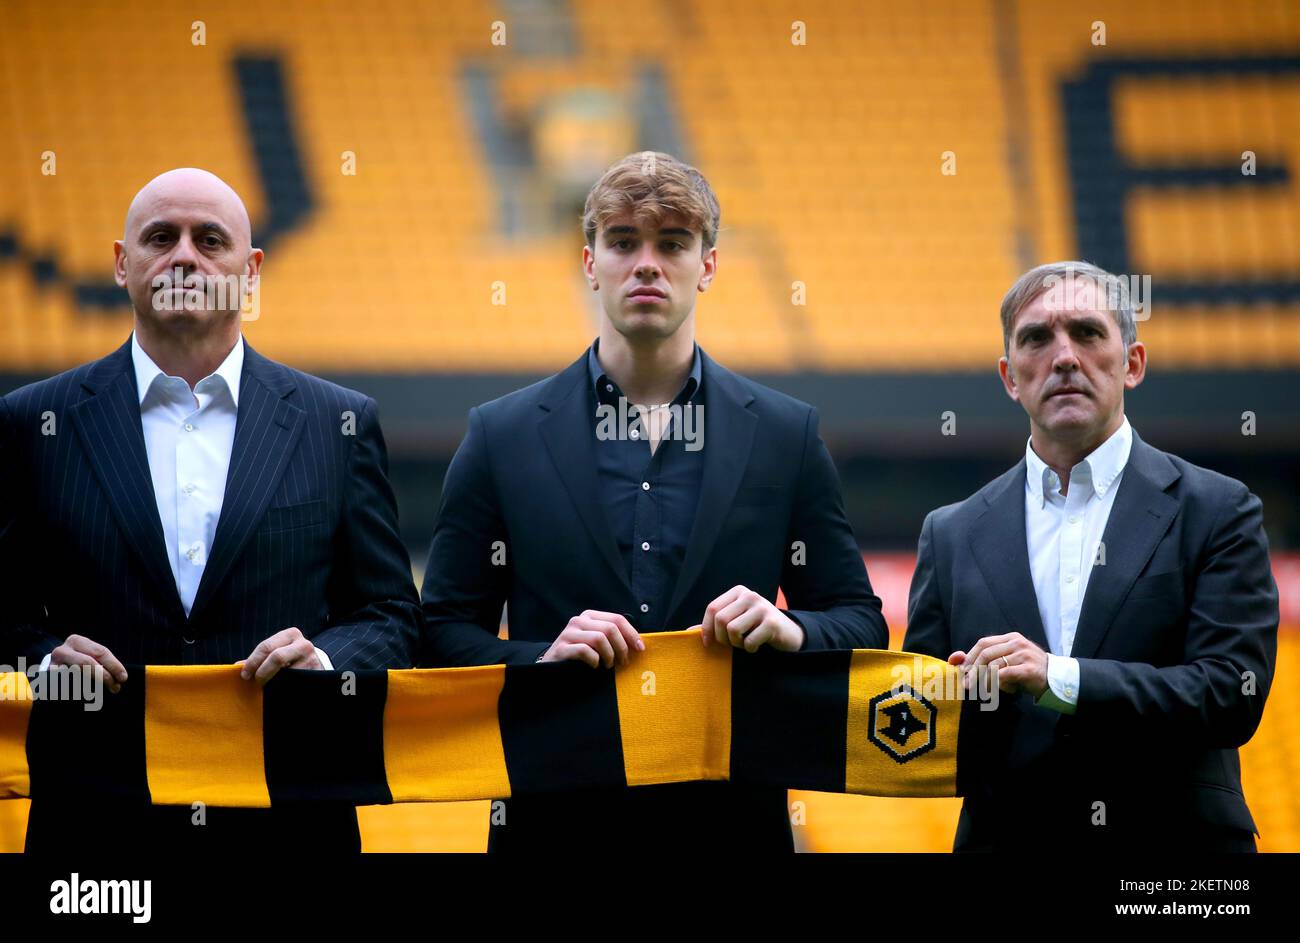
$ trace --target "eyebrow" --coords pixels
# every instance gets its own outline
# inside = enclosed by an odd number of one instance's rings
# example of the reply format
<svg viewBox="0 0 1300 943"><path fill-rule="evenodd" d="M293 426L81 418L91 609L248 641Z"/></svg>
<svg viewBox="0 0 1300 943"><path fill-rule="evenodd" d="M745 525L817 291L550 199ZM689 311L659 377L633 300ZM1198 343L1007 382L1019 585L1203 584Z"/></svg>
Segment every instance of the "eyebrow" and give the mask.
<svg viewBox="0 0 1300 943"><path fill-rule="evenodd" d="M1106 320L1093 313L1089 312L1067 318L1067 326L1089 326L1098 327L1106 331ZM1024 324L1017 330L1015 335L1017 343L1023 343L1028 334L1037 329L1045 328L1045 321L1032 321Z"/></svg>
<svg viewBox="0 0 1300 943"><path fill-rule="evenodd" d="M141 228L141 239L157 231L174 231L179 228L176 224L164 219L154 219ZM207 221L197 224L194 228L196 233L214 232L223 238L226 242L232 241L232 236L224 226L214 221Z"/></svg>
<svg viewBox="0 0 1300 943"><path fill-rule="evenodd" d="M640 235L640 230L636 226L621 225L606 228L606 237L614 235ZM660 237L669 236L675 236L693 239L695 234L690 229L675 227L659 230Z"/></svg>

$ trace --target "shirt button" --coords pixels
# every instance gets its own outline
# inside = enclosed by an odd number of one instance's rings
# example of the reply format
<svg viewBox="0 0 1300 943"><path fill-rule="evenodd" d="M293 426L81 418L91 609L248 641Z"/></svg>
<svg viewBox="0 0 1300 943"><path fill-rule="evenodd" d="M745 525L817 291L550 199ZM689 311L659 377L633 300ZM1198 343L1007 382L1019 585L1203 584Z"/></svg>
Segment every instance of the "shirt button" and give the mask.
<svg viewBox="0 0 1300 943"><path fill-rule="evenodd" d="M188 483L184 486L183 490L186 495L192 495L195 490L195 485L192 483Z"/></svg>
<svg viewBox="0 0 1300 943"><path fill-rule="evenodd" d="M644 613L648 612L649 608L648 604L642 603L640 606L640 612Z"/></svg>
<svg viewBox="0 0 1300 943"><path fill-rule="evenodd" d="M641 549L644 551L649 551L651 545L647 542L643 542L641 545Z"/></svg>
<svg viewBox="0 0 1300 943"><path fill-rule="evenodd" d="M1072 686L1067 685L1064 690L1067 697L1073 697L1074 693L1074 690Z"/></svg>
<svg viewBox="0 0 1300 943"><path fill-rule="evenodd" d="M1079 518L1075 515L1071 515L1068 519L1070 523L1075 524L1073 523L1078 523Z"/></svg>
<svg viewBox="0 0 1300 943"><path fill-rule="evenodd" d="M186 422L184 426L185 431L190 432L194 431L194 426L190 423Z"/></svg>
<svg viewBox="0 0 1300 943"><path fill-rule="evenodd" d="M1066 577L1066 582L1068 583L1072 583L1075 581L1075 577L1072 575Z"/></svg>
<svg viewBox="0 0 1300 943"><path fill-rule="evenodd" d="M643 481L641 486L644 491L650 491L650 485L648 481Z"/></svg>
<svg viewBox="0 0 1300 943"><path fill-rule="evenodd" d="M605 388L607 392L613 392L613 388L612 384L607 383Z"/></svg>
<svg viewBox="0 0 1300 943"><path fill-rule="evenodd" d="M630 430L630 437L633 439L639 439L639 430L634 428L635 429Z"/></svg>

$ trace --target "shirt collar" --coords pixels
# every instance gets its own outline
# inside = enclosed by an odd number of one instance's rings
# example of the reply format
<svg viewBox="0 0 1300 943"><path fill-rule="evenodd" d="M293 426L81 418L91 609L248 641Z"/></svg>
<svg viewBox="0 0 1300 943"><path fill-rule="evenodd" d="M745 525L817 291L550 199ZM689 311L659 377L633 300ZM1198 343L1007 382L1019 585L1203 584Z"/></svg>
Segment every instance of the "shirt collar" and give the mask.
<svg viewBox="0 0 1300 943"><path fill-rule="evenodd" d="M618 386L607 376L598 359L599 338L596 338L589 349L587 360L589 376L598 402L611 395L621 395ZM681 392L676 399L693 397L699 389L702 378L702 360L698 343L695 343L691 370ZM614 390L605 390L606 385L612 386Z"/></svg>
<svg viewBox="0 0 1300 943"><path fill-rule="evenodd" d="M1133 432L1126 416L1117 430L1071 470L1071 483L1091 488L1098 497L1104 496L1119 477L1127 463L1131 450ZM1032 449L1032 437L1026 445L1026 485L1028 492L1038 506L1042 507L1049 493L1059 493L1060 487L1059 477Z"/></svg>
<svg viewBox="0 0 1300 943"><path fill-rule="evenodd" d="M140 346L136 334L132 332L131 350L137 385L138 401L142 405L152 385L158 377L166 375ZM220 378L225 384L230 394L233 404L238 408L238 403L244 355L244 342L241 335L227 357L211 376Z"/></svg>

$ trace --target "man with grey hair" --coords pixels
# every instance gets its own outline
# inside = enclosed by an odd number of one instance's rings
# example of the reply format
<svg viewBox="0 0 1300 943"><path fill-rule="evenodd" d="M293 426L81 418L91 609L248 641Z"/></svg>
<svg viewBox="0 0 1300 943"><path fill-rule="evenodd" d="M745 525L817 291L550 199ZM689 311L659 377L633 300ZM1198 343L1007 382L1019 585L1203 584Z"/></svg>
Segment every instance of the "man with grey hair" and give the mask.
<svg viewBox="0 0 1300 943"><path fill-rule="evenodd" d="M969 680L972 671L995 670L1002 696L995 711L967 710L964 801L953 850L1033 850L1066 857L1081 850L1157 847L1204 851L1254 851L1256 829L1242 793L1237 748L1251 738L1260 720L1275 666L1279 612L1259 500L1238 482L1154 448L1139 438L1124 414L1124 393L1144 380L1147 350L1137 339L1132 300L1121 279L1085 262L1060 262L1037 267L1023 275L1006 294L1001 310L1005 352L998 365L1005 392L1029 414L1030 434L1023 460L971 497L928 514L920 536L904 649L947 659Z"/></svg>

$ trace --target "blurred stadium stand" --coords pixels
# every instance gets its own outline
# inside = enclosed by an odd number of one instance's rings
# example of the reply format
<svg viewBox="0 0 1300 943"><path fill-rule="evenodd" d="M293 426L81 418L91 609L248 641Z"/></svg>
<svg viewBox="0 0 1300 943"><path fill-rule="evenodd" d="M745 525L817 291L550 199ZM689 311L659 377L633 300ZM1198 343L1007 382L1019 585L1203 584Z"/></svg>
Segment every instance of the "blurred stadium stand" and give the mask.
<svg viewBox="0 0 1300 943"><path fill-rule="evenodd" d="M446 4L282 0L276 4L7 0L0 56L0 392L109 352L127 337L131 316L111 277L112 244L134 191L161 170L194 164L221 174L246 198L266 260L259 318L244 329L260 352L371 393L380 401L405 534L416 568L422 567L445 464L463 432L467 408L569 364L595 334L596 310L579 272L579 212L587 187L611 160L634 149L667 149L702 168L724 207L718 281L699 303L699 340L721 362L818 405L857 535L868 552L912 550L924 512L967 495L1016 460L1026 437L1024 417L995 380L1000 296L1020 271L1045 259L1086 257L1118 272L1153 275L1153 316L1138 327L1152 361L1147 382L1129 397L1129 416L1147 441L1244 480L1262 497L1285 599L1295 597L1300 514L1294 488L1300 477L1300 8L1289 2L955 0L921 3L648 0L635 13L601 0L508 0ZM1289 625L1265 725L1243 754L1248 795L1268 848L1299 850L1297 634ZM807 798L806 847L947 848L956 804L816 796ZM366 812L367 847L482 844L482 808L383 808ZM882 592L901 631L909 562ZM0 812L0 845L16 834L13 808ZM807 45L790 43L795 15L806 25ZM957 435L940 434L944 411L956 413ZM1255 414L1256 434L1242 435L1245 412ZM207 43L192 44L198 17ZM948 151L958 172L940 173ZM51 151L58 173L41 173Z"/></svg>

